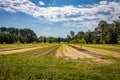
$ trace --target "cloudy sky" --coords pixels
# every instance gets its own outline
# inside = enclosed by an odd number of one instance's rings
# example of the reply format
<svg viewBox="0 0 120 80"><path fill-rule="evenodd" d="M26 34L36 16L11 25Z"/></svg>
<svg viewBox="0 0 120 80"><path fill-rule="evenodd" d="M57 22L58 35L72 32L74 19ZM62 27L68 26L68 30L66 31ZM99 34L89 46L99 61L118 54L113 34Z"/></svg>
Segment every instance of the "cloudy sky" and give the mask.
<svg viewBox="0 0 120 80"><path fill-rule="evenodd" d="M0 27L4 26L7 27L25 28L29 28L35 31L36 32L38 37L41 36L54 36L59 37L57 36L65 37L71 30L77 33L79 31L83 31L94 30L94 29L101 20L105 20L109 22L111 22L116 19L120 16L120 0L0 0Z"/></svg>

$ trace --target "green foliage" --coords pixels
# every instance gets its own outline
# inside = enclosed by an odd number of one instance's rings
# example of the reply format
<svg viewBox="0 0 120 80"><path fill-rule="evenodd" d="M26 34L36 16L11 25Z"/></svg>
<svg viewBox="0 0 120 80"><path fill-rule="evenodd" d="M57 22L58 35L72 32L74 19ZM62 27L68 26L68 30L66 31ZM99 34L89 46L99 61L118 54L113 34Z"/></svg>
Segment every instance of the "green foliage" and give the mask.
<svg viewBox="0 0 120 80"><path fill-rule="evenodd" d="M70 41L70 43L76 43L85 44L86 42L84 38L80 39L82 40L78 39L75 39Z"/></svg>
<svg viewBox="0 0 120 80"><path fill-rule="evenodd" d="M97 40L93 40L92 42L93 44L97 44L96 41Z"/></svg>
<svg viewBox="0 0 120 80"><path fill-rule="evenodd" d="M71 40L72 39L76 38L75 37L75 35L74 31L70 31Z"/></svg>
<svg viewBox="0 0 120 80"><path fill-rule="evenodd" d="M119 39L118 44L120 44L120 40Z"/></svg>
<svg viewBox="0 0 120 80"><path fill-rule="evenodd" d="M84 38L83 37L80 41L81 44L85 44L86 42Z"/></svg>
<svg viewBox="0 0 120 80"><path fill-rule="evenodd" d="M70 43L77 43L77 40L73 39L75 40L71 40Z"/></svg>
<svg viewBox="0 0 120 80"><path fill-rule="evenodd" d="M45 37L41 36L40 38L39 36L39 42L42 43L56 43L65 42L67 40L64 38L57 37L59 38L53 37Z"/></svg>
<svg viewBox="0 0 120 80"><path fill-rule="evenodd" d="M35 40L33 43L32 41L32 44L36 44Z"/></svg>
<svg viewBox="0 0 120 80"><path fill-rule="evenodd" d="M96 27L94 31L87 30L89 31L85 33L81 31L79 32L75 35L76 34L72 31L70 31L70 35L67 35L67 42L74 43L80 43L95 44L93 43L100 44L118 44L120 35L120 18L119 20L113 21L112 25L111 23L107 23L107 22L103 20L99 22L98 26ZM84 38L85 41L81 40Z"/></svg>
<svg viewBox="0 0 120 80"><path fill-rule="evenodd" d="M6 42L3 42L3 44L6 44Z"/></svg>
<svg viewBox="0 0 120 80"><path fill-rule="evenodd" d="M14 42L14 44L21 44L20 41L16 41L18 42Z"/></svg>
<svg viewBox="0 0 120 80"><path fill-rule="evenodd" d="M1 27L0 30L0 43L6 42L7 43L13 43L19 41L21 42L19 43L24 43L25 42L30 43L37 40L35 39L37 38L36 35L32 30L28 29L23 29L11 28Z"/></svg>

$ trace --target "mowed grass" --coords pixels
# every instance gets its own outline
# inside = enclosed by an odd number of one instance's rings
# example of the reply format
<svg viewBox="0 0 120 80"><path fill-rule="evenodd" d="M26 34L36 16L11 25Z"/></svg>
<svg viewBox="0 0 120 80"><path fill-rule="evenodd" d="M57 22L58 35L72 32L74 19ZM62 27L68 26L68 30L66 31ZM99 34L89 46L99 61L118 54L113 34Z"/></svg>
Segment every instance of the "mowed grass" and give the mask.
<svg viewBox="0 0 120 80"><path fill-rule="evenodd" d="M64 44L63 44L58 48L57 52L62 52L65 48Z"/></svg>
<svg viewBox="0 0 120 80"><path fill-rule="evenodd" d="M120 44L75 44L71 44L71 45L81 48L81 45L82 45L82 48L85 49L94 51L105 56L110 57L116 58L120 58Z"/></svg>
<svg viewBox="0 0 120 80"><path fill-rule="evenodd" d="M117 45L113 44L100 44L102 45L96 44L92 44L90 45L84 45L84 46L93 48L106 50L115 52L119 52L120 54L120 45L118 43Z"/></svg>
<svg viewBox="0 0 120 80"><path fill-rule="evenodd" d="M46 45L48 44L0 44L0 51L12 50L19 49L29 48L42 46Z"/></svg>
<svg viewBox="0 0 120 80"><path fill-rule="evenodd" d="M120 80L120 59L118 58L114 58L114 62L112 63L103 63L95 62L94 60L90 59L85 59L71 60L67 60L59 58L57 58L53 55L34 56L24 55L19 55L15 56L11 54L9 55L0 55L0 80ZM26 52L20 54L26 54L24 53L31 54L28 50L28 53ZM36 52L43 53L38 51L40 50L36 50ZM61 47L60 51L64 48L62 47ZM34 54L35 51L31 52ZM51 48L47 48L48 50Z"/></svg>
<svg viewBox="0 0 120 80"><path fill-rule="evenodd" d="M23 52L15 53L11 55L18 55L16 56L21 55L25 55L38 56L48 55L52 55L56 53L58 48L60 47L60 44L47 44L37 49L27 51Z"/></svg>

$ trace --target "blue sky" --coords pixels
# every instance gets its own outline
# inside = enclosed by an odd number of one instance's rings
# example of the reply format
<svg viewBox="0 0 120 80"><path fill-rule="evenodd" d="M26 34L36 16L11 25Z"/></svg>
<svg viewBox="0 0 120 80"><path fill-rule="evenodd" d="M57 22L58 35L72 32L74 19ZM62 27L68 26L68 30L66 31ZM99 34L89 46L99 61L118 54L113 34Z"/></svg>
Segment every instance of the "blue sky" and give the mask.
<svg viewBox="0 0 120 80"><path fill-rule="evenodd" d="M25 28L29 28L35 31L37 35L38 36L53 36L58 37L58 36L62 37L66 37L67 33L68 35L70 31L73 31L77 33L79 31L83 31L94 30L94 29L101 20L105 20L109 22L113 22L112 21L117 19L120 14L120 0L0 0L0 27L4 26L7 27Z"/></svg>

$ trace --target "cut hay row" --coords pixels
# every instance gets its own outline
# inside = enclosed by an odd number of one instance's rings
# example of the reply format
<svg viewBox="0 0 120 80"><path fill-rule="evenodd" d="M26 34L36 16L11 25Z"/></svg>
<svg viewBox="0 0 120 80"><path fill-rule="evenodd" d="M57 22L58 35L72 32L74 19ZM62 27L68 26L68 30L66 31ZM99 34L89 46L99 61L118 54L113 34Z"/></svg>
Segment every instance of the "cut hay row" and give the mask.
<svg viewBox="0 0 120 80"><path fill-rule="evenodd" d="M86 58L93 58L95 56L92 56L83 52L77 50L70 46L66 45L64 45L64 47L61 51L57 51L59 52L55 55L58 57L65 57L73 59Z"/></svg>
<svg viewBox="0 0 120 80"><path fill-rule="evenodd" d="M69 60L74 59L90 59L95 62L106 63L110 64L114 62L114 61L109 59L108 57L101 54L99 54L95 52L84 49L82 49L79 47L78 47L71 45L62 45L57 52L56 57L59 58L71 59Z"/></svg>
<svg viewBox="0 0 120 80"><path fill-rule="evenodd" d="M60 45L54 45L48 44L50 45L43 46L33 50L23 51L25 52L20 52L12 54L13 55L18 55L16 56L21 55L27 55L36 56L40 56L48 54L55 54L55 53L57 49Z"/></svg>
<svg viewBox="0 0 120 80"><path fill-rule="evenodd" d="M99 45L98 44L88 44L88 45L87 44L84 44L82 46L83 49L85 49L94 53L96 53L107 57L111 57L112 58L113 57L113 58L120 58L120 51L119 51L120 49L119 49L119 45L116 46L116 45L110 45L110 46L109 45L99 44ZM70 44L70 45L80 48L80 44ZM113 49L111 49L111 46ZM114 47L115 46L115 47Z"/></svg>
<svg viewBox="0 0 120 80"><path fill-rule="evenodd" d="M46 47L45 47L38 51L37 51L30 55L37 56L50 55L52 55L56 54L56 52L60 45L54 45Z"/></svg>
<svg viewBox="0 0 120 80"><path fill-rule="evenodd" d="M68 45L71 47L79 51L85 53L83 54L87 54L93 56L95 58L104 58L104 56L103 55L96 52L95 52L85 49L75 46L71 45Z"/></svg>
<svg viewBox="0 0 120 80"><path fill-rule="evenodd" d="M16 50L20 49L31 48L43 46L48 45L46 44L5 44L7 45L0 44L0 52L7 51Z"/></svg>
<svg viewBox="0 0 120 80"><path fill-rule="evenodd" d="M113 51L117 53L117 52L120 53L120 46L118 45L119 46L114 45L116 46L112 45L104 45L106 44L98 45L93 44L91 45L85 45L85 47L87 47L99 49L109 51Z"/></svg>
<svg viewBox="0 0 120 80"><path fill-rule="evenodd" d="M12 50L1 51L0 54L11 54L22 53L23 52L35 50L43 47L49 46L51 45L46 44L48 45L44 45L40 46L42 45L36 46L30 46L27 48L18 49Z"/></svg>

